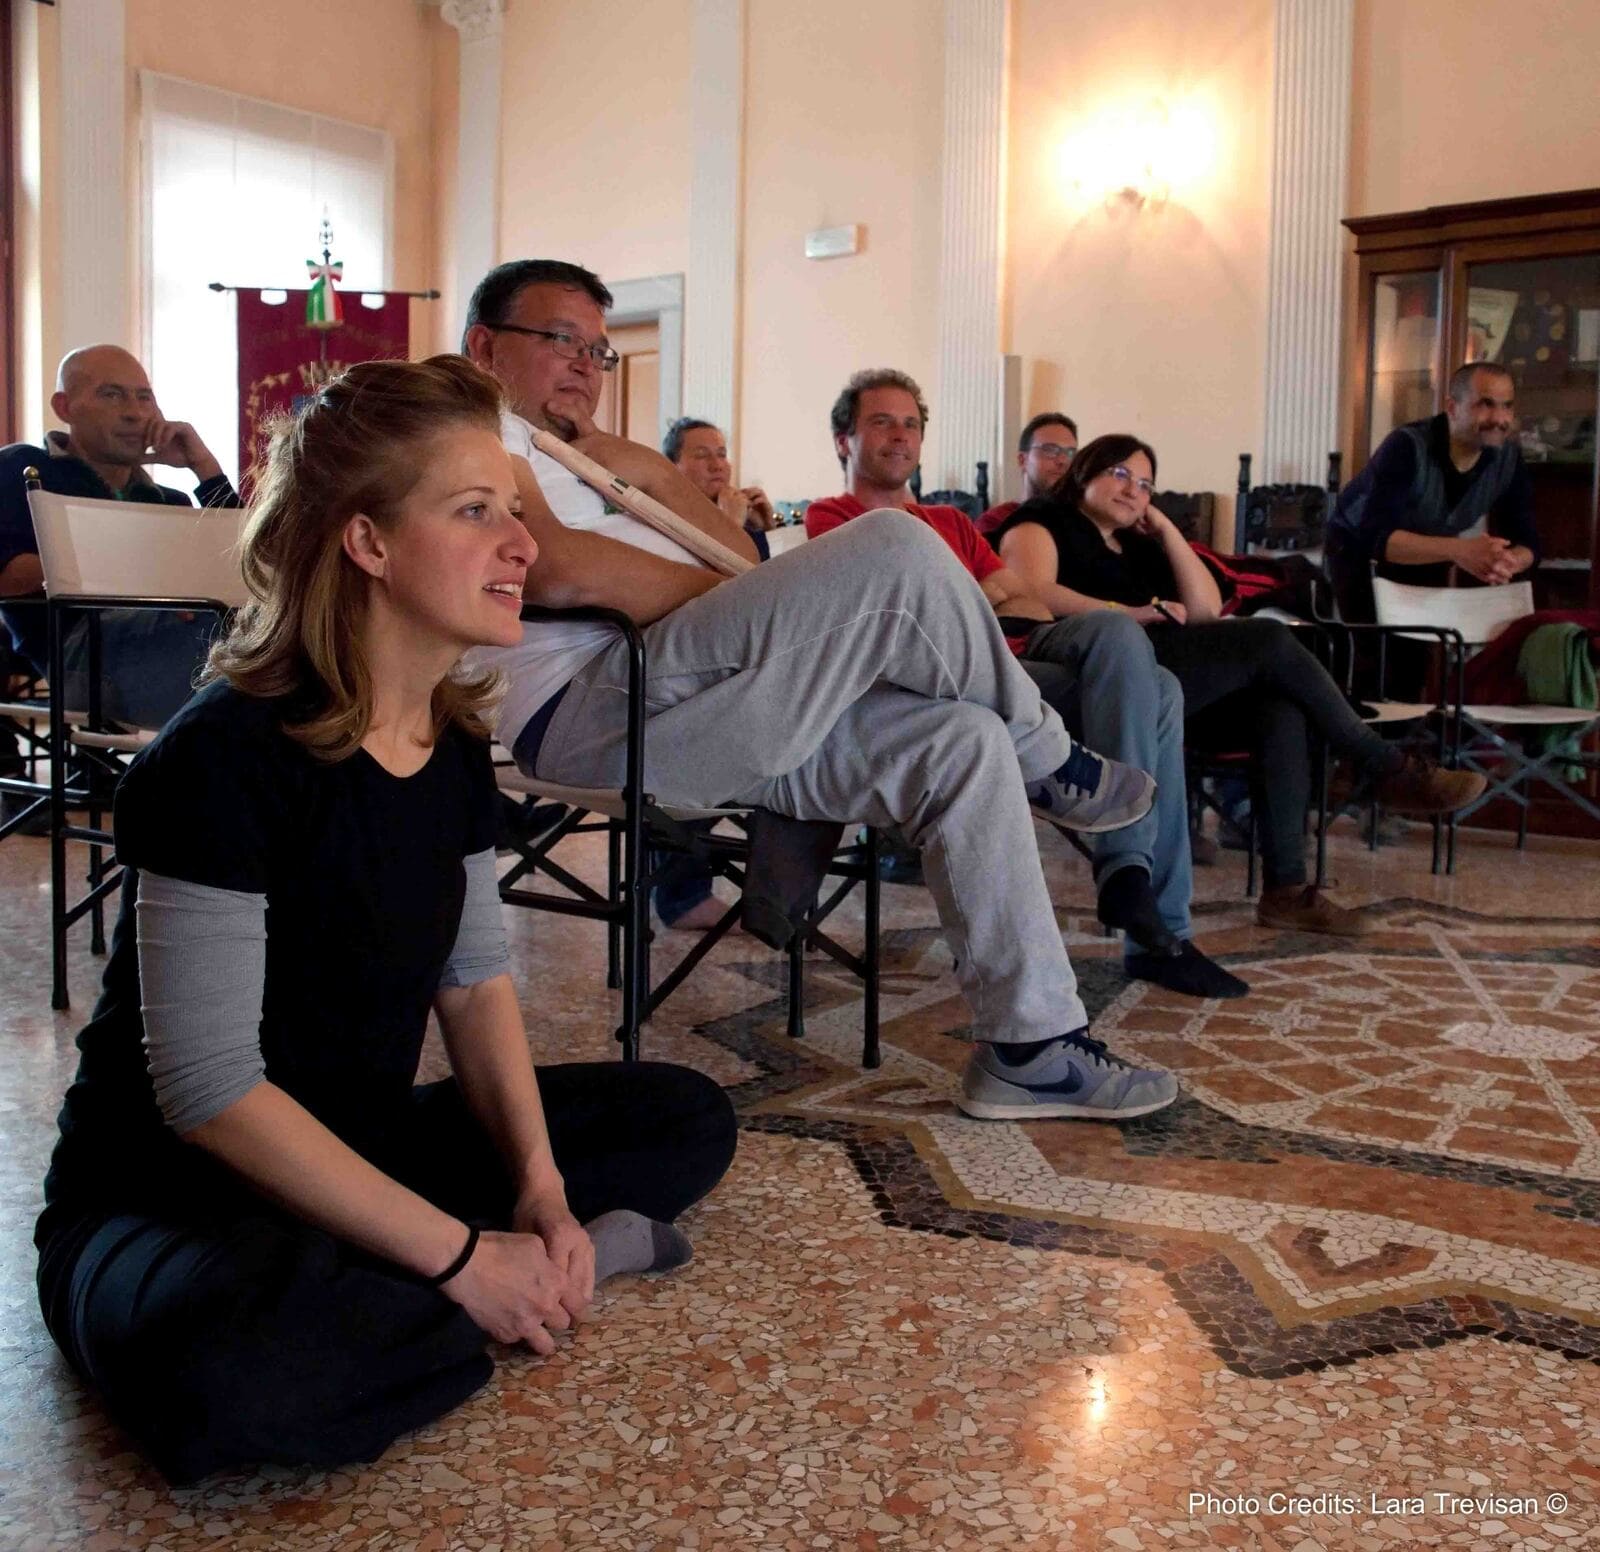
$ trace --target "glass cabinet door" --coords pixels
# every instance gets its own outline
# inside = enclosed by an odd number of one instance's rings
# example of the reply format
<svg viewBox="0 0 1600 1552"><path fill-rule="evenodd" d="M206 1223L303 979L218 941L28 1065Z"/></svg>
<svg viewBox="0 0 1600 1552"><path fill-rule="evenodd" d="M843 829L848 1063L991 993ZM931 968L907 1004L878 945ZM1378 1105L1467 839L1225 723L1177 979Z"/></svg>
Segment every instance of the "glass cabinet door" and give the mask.
<svg viewBox="0 0 1600 1552"><path fill-rule="evenodd" d="M1436 411L1438 391L1438 347L1441 306L1441 276L1437 268L1429 271L1374 275L1372 282L1367 443L1368 455L1396 426L1432 415Z"/></svg>
<svg viewBox="0 0 1600 1552"><path fill-rule="evenodd" d="M1596 418L1600 405L1600 254L1579 254L1525 260L1470 263L1466 269L1466 360L1490 360L1508 368L1515 381L1521 444L1534 489L1534 508L1544 554L1538 579L1542 607L1581 607L1587 600L1595 516Z"/></svg>

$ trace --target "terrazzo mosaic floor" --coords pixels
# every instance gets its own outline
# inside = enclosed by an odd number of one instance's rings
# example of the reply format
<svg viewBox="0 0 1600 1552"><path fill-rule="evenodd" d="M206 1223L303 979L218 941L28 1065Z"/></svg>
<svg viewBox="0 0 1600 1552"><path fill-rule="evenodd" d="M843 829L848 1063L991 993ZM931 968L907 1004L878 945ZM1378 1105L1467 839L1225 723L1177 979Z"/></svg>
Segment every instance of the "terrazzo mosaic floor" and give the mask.
<svg viewBox="0 0 1600 1552"><path fill-rule="evenodd" d="M675 1278L621 1282L555 1360L506 1351L490 1388L371 1466L333 1474L275 1470L172 1492L135 1454L54 1352L34 1306L29 1235L76 1022L47 1008L46 847L21 838L0 845L0 1236L0 1547L316 1548L1088 1548L1583 1547L1600 1543L1600 845L1469 836L1456 878L1432 878L1422 831L1374 855L1339 835L1330 853L1341 899L1379 903L1382 930L1358 944L1255 930L1236 856L1198 874L1200 939L1254 985L1243 1002L1199 1004L1127 982L1092 922L1087 872L1052 835L1042 840L1060 917L1101 1036L1123 1053L1180 1070L1185 1094L1172 1110L1125 1125L971 1123L952 1111L964 1014L925 894L885 889L884 1066L859 1069L860 997L843 972L812 965L804 1040L785 1038L781 962L747 938L725 941L648 1031L648 1055L697 1065L731 1088L745 1118L739 1156L721 1189L686 1221L697 1259ZM518 978L538 1057L604 1056L614 1015L597 933L582 924L511 913ZM97 971L80 936L74 944L73 991L86 1007Z"/></svg>

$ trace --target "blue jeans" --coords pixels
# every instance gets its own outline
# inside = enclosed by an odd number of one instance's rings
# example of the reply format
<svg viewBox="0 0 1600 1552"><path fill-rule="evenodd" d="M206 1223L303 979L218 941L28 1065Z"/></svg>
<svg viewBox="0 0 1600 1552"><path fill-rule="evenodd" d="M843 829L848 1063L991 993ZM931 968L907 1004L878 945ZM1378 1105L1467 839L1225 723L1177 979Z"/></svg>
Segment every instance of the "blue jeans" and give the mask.
<svg viewBox="0 0 1600 1552"><path fill-rule="evenodd" d="M1072 616L1039 627L1029 638L1021 663L1038 684L1042 698L1060 714L1069 731L1093 751L1153 774L1159 787L1151 813L1135 824L1094 838L1094 874L1097 887L1122 866L1139 865L1149 873L1164 925L1179 939L1191 937L1190 904L1192 877L1183 750L1184 706L1182 691L1174 675L1157 665L1148 633L1122 612L1108 609ZM1125 954L1138 953L1138 945L1125 938Z"/></svg>
<svg viewBox="0 0 1600 1552"><path fill-rule="evenodd" d="M175 611L130 609L102 611L100 618L101 650L101 711L111 721L141 728L159 728L189 699L195 676L202 667L219 623L216 615L207 611L187 617ZM69 628L64 644L67 706L78 711L88 706L88 620L80 620Z"/></svg>

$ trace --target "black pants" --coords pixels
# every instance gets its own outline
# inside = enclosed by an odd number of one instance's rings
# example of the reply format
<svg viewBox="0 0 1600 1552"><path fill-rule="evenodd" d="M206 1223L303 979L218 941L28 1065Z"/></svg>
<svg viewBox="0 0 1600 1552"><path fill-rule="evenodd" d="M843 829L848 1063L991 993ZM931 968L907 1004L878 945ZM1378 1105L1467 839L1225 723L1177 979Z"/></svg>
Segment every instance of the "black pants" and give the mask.
<svg viewBox="0 0 1600 1552"><path fill-rule="evenodd" d="M1427 641L1389 639L1382 655L1369 635L1359 635L1354 642L1354 685L1357 694L1366 698L1415 700L1426 696L1437 649ZM1381 562L1376 569L1361 555L1334 545L1331 532L1325 562L1342 621L1372 624L1376 619L1373 576L1422 587L1449 586L1452 568L1446 563L1403 567ZM1472 585L1471 578L1465 578L1462 585Z"/></svg>
<svg viewBox="0 0 1600 1552"><path fill-rule="evenodd" d="M62 1224L40 1247L39 1293L47 1325L65 1355L164 1474L181 1485L222 1469L270 1461L328 1467L377 1458L397 1436L455 1407L485 1384L493 1371L483 1331L444 1293L241 1190L237 1211L204 1217L103 1214ZM662 1063L594 1063L550 1067L538 1073L553 1149L574 1215L581 1221L618 1207L669 1220L710 1191L726 1171L737 1143L734 1112L722 1089L699 1073ZM412 1124L385 1168L442 1209L483 1225L505 1225L514 1197L503 1166L451 1080L415 1089Z"/></svg>
<svg viewBox="0 0 1600 1552"><path fill-rule="evenodd" d="M1391 747L1360 720L1329 674L1286 625L1278 621L1249 619L1181 626L1160 625L1149 632L1157 661L1179 679L1185 698L1186 724L1196 743L1215 750L1243 747L1252 753L1252 791L1267 887L1305 884L1304 826L1311 795L1310 730L1314 730L1332 749L1368 773L1388 769L1395 761Z"/></svg>

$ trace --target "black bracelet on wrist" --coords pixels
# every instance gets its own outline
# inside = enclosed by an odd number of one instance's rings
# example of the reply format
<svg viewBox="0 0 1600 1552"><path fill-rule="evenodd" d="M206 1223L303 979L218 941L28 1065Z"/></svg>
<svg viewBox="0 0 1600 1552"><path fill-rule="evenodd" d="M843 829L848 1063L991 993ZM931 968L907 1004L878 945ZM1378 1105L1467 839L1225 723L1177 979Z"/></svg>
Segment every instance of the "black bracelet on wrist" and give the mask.
<svg viewBox="0 0 1600 1552"><path fill-rule="evenodd" d="M468 1234L464 1247L454 1260L441 1272L435 1276L426 1279L428 1286L440 1287L462 1271L466 1266L476 1250L480 1237L480 1228L476 1225L468 1225Z"/></svg>

